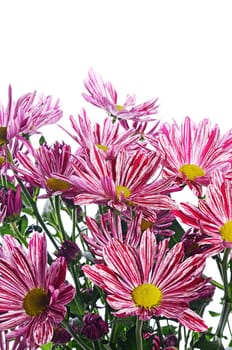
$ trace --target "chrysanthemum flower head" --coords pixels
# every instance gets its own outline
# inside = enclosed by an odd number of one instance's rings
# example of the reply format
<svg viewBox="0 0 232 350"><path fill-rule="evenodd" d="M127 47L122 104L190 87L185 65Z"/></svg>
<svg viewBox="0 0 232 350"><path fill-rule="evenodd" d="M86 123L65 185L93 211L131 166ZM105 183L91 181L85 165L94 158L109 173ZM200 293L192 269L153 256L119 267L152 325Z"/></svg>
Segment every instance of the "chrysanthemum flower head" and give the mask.
<svg viewBox="0 0 232 350"><path fill-rule="evenodd" d="M87 243L92 253L99 258L102 258L103 248L110 243L111 239L117 239L122 242L134 247L138 246L141 238L142 232L141 224L142 220L142 213L136 216L127 224L125 220L123 220L122 216L115 214L109 210L106 214L100 215L98 223L95 219L90 217L86 217L86 224L91 234L91 236L83 233L82 236Z"/></svg>
<svg viewBox="0 0 232 350"><path fill-rule="evenodd" d="M203 239L198 243L205 244L209 244L213 247L206 250L206 252L210 253L210 251L215 249L222 250L226 247L232 247L232 181L226 179L224 175L218 172L215 172L212 177L211 183L208 187L206 192L205 199L200 199L197 207L189 203L181 203L178 210L173 210L174 215L181 219L184 223L189 225L194 228L199 229L203 234L209 236Z"/></svg>
<svg viewBox="0 0 232 350"><path fill-rule="evenodd" d="M125 211L129 207L149 208L155 210L172 208L175 206L174 203L168 195L171 191L173 182L173 178L161 179L159 177L162 166L160 156L154 152L147 153L139 152L128 153L123 149L114 160L106 160L101 151L95 147L84 159L79 159L81 166L75 166L77 177L75 181L81 192L74 199L74 203L78 205L91 203L104 204L114 208L120 211Z"/></svg>
<svg viewBox="0 0 232 350"><path fill-rule="evenodd" d="M27 154L19 152L17 156L18 165L15 169L18 176L31 185L46 189L48 196L59 194L64 194L69 191L72 191L71 177L74 172L72 162L74 162L70 146L64 143L60 143L57 141L54 145L50 146L46 144L42 145L38 150L30 150L32 154Z"/></svg>
<svg viewBox="0 0 232 350"><path fill-rule="evenodd" d="M168 176L176 174L178 183L183 184L187 184L196 191L198 195L201 195L201 189L202 185L208 185L213 171L218 170L225 171L230 167L231 157L231 149L232 141L230 133L220 137L220 130L218 126L211 127L210 120L206 119L197 124L192 121L189 117L186 117L182 125L180 126L175 122L172 124L165 123L158 137L159 148L164 159L164 174Z"/></svg>
<svg viewBox="0 0 232 350"><path fill-rule="evenodd" d="M134 141L138 140L139 136L135 134L133 130L121 131L119 124L115 124L110 118L105 118L103 121L102 126L98 123L92 124L90 119L88 117L86 112L83 108L82 111L78 116L78 120L75 120L73 116L70 116L72 130L76 131L74 135L69 132L63 128L79 145L78 154L82 154L82 151L89 150L95 146L104 152L106 158L112 158L122 149L124 149L131 145Z"/></svg>
<svg viewBox="0 0 232 350"><path fill-rule="evenodd" d="M9 221L11 221L15 220L20 213L21 212L22 204L21 194L21 190L19 185L17 185L15 190L2 188L0 191L0 213L5 213L4 216L0 217L0 224L5 218Z"/></svg>
<svg viewBox="0 0 232 350"><path fill-rule="evenodd" d="M134 95L127 95L125 102L123 104L119 104L116 90L110 82L104 82L100 75L93 71L91 68L88 73L88 78L83 82L89 94L83 93L82 95L85 99L87 101L94 105L107 111L109 115L115 118L122 119L131 119L137 121L141 120L145 121L153 119L149 116L156 114L158 107L157 103L157 99L152 99L141 104L135 106L136 100Z"/></svg>
<svg viewBox="0 0 232 350"><path fill-rule="evenodd" d="M25 251L21 245L12 237L8 235L4 236L0 254L0 331L7 330L11 330L7 337L12 338L22 336L26 339L27 346L33 349L52 340L54 326L55 327L60 324L66 314L66 306L73 298L75 294L75 290L70 284L65 281L66 271L66 263L64 258L59 258L53 262L49 267L47 264L47 251L45 235L35 232L29 242L28 251Z"/></svg>
<svg viewBox="0 0 232 350"><path fill-rule="evenodd" d="M118 317L137 316L142 320L147 320L154 316L158 316L162 315L167 318L172 318L176 319L185 326L193 330L200 331L205 331L207 327L202 319L189 308L189 302L198 297L198 292L206 282L201 276L205 264L205 260L203 256L197 255L184 260L184 248L182 243L176 244L173 248L168 251L168 240L166 239L157 244L153 233L148 230L143 235L138 249L126 245L116 240L112 241L110 245L105 247L103 251L103 257L106 264L97 264L93 266L86 265L82 268L86 276L106 292L108 304L115 310L114 314Z"/></svg>
<svg viewBox="0 0 232 350"><path fill-rule="evenodd" d="M6 108L0 105L0 146L8 143L15 137L17 138L25 135L29 136L37 132L40 127L50 124L55 123L62 117L62 112L59 107L59 100L53 104L51 96L41 96L37 98L36 92L26 94L22 96L15 102L12 99L12 89L9 85L8 94L8 104Z"/></svg>
<svg viewBox="0 0 232 350"><path fill-rule="evenodd" d="M10 350L8 349L15 350L28 350L28 347L24 338L22 337L16 337L15 339L9 340L7 337L7 331L0 331L0 350Z"/></svg>

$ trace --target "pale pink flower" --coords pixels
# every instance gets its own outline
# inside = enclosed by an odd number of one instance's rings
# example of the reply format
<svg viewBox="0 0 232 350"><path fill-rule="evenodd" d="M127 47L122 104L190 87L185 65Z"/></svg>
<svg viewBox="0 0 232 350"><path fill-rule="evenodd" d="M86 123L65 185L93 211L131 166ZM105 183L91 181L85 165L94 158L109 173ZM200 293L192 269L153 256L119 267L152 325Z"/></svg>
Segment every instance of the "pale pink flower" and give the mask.
<svg viewBox="0 0 232 350"><path fill-rule="evenodd" d="M83 93L82 95L85 99L85 100L98 107L103 109L108 112L108 114L114 118L123 119L127 120L130 119L137 121L141 120L145 121L153 119L149 116L156 114L158 107L157 103L157 99L152 99L136 106L136 99L134 95L127 95L126 99L122 105L118 103L118 98L116 90L110 82L104 82L99 74L90 69L88 73L88 78L84 82L85 87L89 94Z"/></svg>
<svg viewBox="0 0 232 350"><path fill-rule="evenodd" d="M114 240L107 246L103 249L103 257L106 264L86 265L83 268L85 275L94 283L105 291L107 295L106 299L111 308L115 310L114 315L118 317L138 316L142 320L147 320L154 316L162 316L176 319L183 325L193 330L201 332L207 330L207 326L201 318L189 308L189 302L197 298L199 291L206 284L206 280L201 277L205 264L205 259L199 254L184 260L184 248L182 243L178 243L168 250L168 240L166 239L157 244L153 233L148 230L142 236L140 247L137 249L124 244L119 241Z"/></svg>
<svg viewBox="0 0 232 350"><path fill-rule="evenodd" d="M206 254L210 253L211 251L215 251L215 254L226 247L232 247L232 182L219 173L213 173L212 182L208 187L206 192L205 199L200 199L197 207L189 203L181 203L178 210L173 210L173 214L182 220L186 224L201 231L201 233L209 237L201 239L198 243L202 245L209 244L213 247L207 249Z"/></svg>
<svg viewBox="0 0 232 350"><path fill-rule="evenodd" d="M220 130L218 126L211 127L210 121L206 118L197 124L192 121L189 117L186 117L182 125L180 127L174 120L173 124L164 123L162 131L158 136L159 148L164 159L164 175L166 176L177 175L177 182L182 185L187 184L193 189L195 190L198 195L202 196L202 185L206 186L209 184L212 173L216 170L220 170L226 172L230 166L232 153L231 149L232 143L232 139L230 133L220 137Z"/></svg>
<svg viewBox="0 0 232 350"><path fill-rule="evenodd" d="M77 187L79 188L81 193L75 196L74 203L78 205L93 203L98 204L104 204L122 211L127 210L128 207L137 207L146 208L154 210L174 208L175 204L167 194L170 193L173 182L173 178L165 179L158 179L162 167L160 157L154 152L150 153L136 152L130 154L124 150L119 153L115 159L111 160L106 160L100 149L96 147L89 152L85 159L79 158L79 166L75 166L77 178L75 179Z"/></svg>
<svg viewBox="0 0 232 350"><path fill-rule="evenodd" d="M64 318L66 314L66 305L74 298L75 290L65 279L67 269L65 259L61 257L57 259L49 266L47 264L47 247L45 235L35 232L29 242L28 250L26 252L13 236L5 235L3 241L0 253L0 331L11 330L6 337L13 338L23 336L26 340L27 346L31 349L35 349L40 345L48 343L53 338L53 330Z"/></svg>

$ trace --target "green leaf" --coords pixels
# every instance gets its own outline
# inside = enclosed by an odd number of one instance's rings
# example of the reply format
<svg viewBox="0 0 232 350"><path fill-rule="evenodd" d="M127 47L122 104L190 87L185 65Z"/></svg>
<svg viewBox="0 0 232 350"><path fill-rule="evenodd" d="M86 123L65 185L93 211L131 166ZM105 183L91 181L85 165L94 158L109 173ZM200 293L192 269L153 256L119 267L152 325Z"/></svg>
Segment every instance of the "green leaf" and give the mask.
<svg viewBox="0 0 232 350"><path fill-rule="evenodd" d="M5 222L4 222L2 226L0 226L0 235L3 236L6 234L8 234L14 236L14 232L12 230L9 224Z"/></svg>
<svg viewBox="0 0 232 350"><path fill-rule="evenodd" d="M19 230L22 234L24 234L28 226L28 219L26 215L24 215L22 216L18 219L17 225Z"/></svg>
<svg viewBox="0 0 232 350"><path fill-rule="evenodd" d="M171 334L176 334L176 329L178 328L172 325L167 325L169 326L163 326L162 329L162 334L163 336L167 336Z"/></svg>
<svg viewBox="0 0 232 350"><path fill-rule="evenodd" d="M45 143L46 143L45 137L43 136L41 136L39 140L39 144L40 146L44 144Z"/></svg>
<svg viewBox="0 0 232 350"><path fill-rule="evenodd" d="M195 341L193 348L194 348L202 350L225 350L224 346L223 346L219 340L217 341L211 341L206 338L206 335L201 335L201 336L196 343Z"/></svg>
<svg viewBox="0 0 232 350"><path fill-rule="evenodd" d="M216 317L221 315L222 314L217 312L211 311L209 311L209 313L212 317Z"/></svg>
<svg viewBox="0 0 232 350"><path fill-rule="evenodd" d="M52 344L53 346L52 342L45 344L40 347L42 350L51 350L52 348Z"/></svg>
<svg viewBox="0 0 232 350"><path fill-rule="evenodd" d="M175 235L171 236L169 243L170 248L176 244L176 243L180 242L182 237L185 232L184 230L177 220L174 220L172 224L169 228L171 230L175 231Z"/></svg>

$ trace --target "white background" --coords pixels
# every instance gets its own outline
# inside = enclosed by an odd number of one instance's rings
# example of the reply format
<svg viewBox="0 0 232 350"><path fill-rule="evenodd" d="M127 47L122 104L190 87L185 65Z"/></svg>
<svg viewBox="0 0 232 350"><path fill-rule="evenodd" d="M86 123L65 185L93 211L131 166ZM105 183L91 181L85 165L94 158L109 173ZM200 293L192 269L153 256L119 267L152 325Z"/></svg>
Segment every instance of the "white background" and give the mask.
<svg viewBox="0 0 232 350"><path fill-rule="evenodd" d="M68 118L70 114L77 116L82 106L86 107L92 120L98 120L99 111L86 104L81 96L83 89L83 80L87 75L88 68L92 67L102 75L104 79L111 80L118 91L122 101L127 93L136 93L139 102L158 96L160 104L159 115L163 120L175 119L180 122L186 115L197 121L203 118L210 118L213 123L218 123L224 132L231 127L232 107L231 99L232 87L232 19L231 1L196 0L192 1L166 0L157 1L105 0L64 0L26 0L0 0L0 99L6 106L8 83L12 85L14 99L27 92L36 90L61 99L64 116L63 125L68 125ZM64 138L59 130L53 128L44 129L47 138L52 142Z"/></svg>

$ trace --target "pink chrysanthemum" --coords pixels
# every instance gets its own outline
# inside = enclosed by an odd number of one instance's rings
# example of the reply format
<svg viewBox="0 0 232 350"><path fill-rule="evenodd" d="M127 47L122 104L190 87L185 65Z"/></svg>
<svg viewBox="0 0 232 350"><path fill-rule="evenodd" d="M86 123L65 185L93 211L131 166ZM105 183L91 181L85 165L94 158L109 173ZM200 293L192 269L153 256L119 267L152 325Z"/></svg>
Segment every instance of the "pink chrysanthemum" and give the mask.
<svg viewBox="0 0 232 350"><path fill-rule="evenodd" d="M31 135L37 132L39 128L45 125L56 123L62 116L62 112L59 107L59 100L52 104L52 100L51 96L41 96L37 99L36 92L26 94L22 96L18 99L15 104L12 100L12 91L11 86L9 86L8 95L8 104L5 110L1 104L0 109L0 146L9 142L15 137L18 138L24 135Z"/></svg>
<svg viewBox="0 0 232 350"><path fill-rule="evenodd" d="M15 190L2 188L0 191L0 222L1 224L6 218L8 221L12 221L17 218L21 211L22 205L21 193L21 189L19 185L17 185ZM2 214L1 213L4 213L4 215Z"/></svg>
<svg viewBox="0 0 232 350"><path fill-rule="evenodd" d="M173 248L168 251L168 240L166 239L157 244L153 233L146 231L142 237L140 247L137 249L126 245L116 240L112 241L110 245L104 248L103 255L106 264L86 265L83 268L85 275L92 281L106 292L108 304L115 310L114 314L118 317L137 316L143 320L149 319L153 316L158 316L162 315L167 318L172 318L176 319L185 326L193 330L201 332L207 330L207 327L202 319L189 308L189 302L197 298L199 290L204 286L206 282L201 276L205 263L205 259L199 254L184 260L184 248L182 243L176 244Z"/></svg>
<svg viewBox="0 0 232 350"><path fill-rule="evenodd" d="M15 339L11 340L7 339L7 332L5 331L1 331L0 334L0 350L10 350L8 349L15 350L28 350L25 339L22 337L18 337Z"/></svg>
<svg viewBox="0 0 232 350"><path fill-rule="evenodd" d="M90 217L86 217L86 224L91 234L91 236L83 233L82 235L85 240L88 244L91 251L94 255L98 257L102 257L103 248L110 243L111 239L117 239L122 242L131 246L136 247L138 246L141 238L142 232L141 226L142 218L142 214L138 215L134 218L130 220L129 224L122 220L121 216L114 214L110 210L104 215L100 215L99 223L94 219Z"/></svg>
<svg viewBox="0 0 232 350"><path fill-rule="evenodd" d="M34 150L32 155L34 159L32 159L26 154L19 152L17 156L18 166L14 168L18 176L20 177L31 185L46 189L48 196L68 193L70 191L74 194L73 186L70 180L74 171L72 163L76 162L71 153L71 147L63 143L56 142L53 146L49 146L46 144L42 145L38 150Z"/></svg>
<svg viewBox="0 0 232 350"><path fill-rule="evenodd" d="M195 124L189 117L186 117L181 127L175 122L170 125L166 123L163 126L163 132L158 136L159 146L162 155L165 160L164 165L164 173L166 176L177 175L177 181L181 184L188 184L191 188L195 189L198 195L201 195L201 189L202 185L208 185L210 181L210 177L215 170L227 171L230 166L231 158L231 151L232 141L230 132L221 137L219 128L217 125L212 128L208 119L202 120L199 124Z"/></svg>
<svg viewBox="0 0 232 350"><path fill-rule="evenodd" d="M217 250L222 250L226 247L232 247L232 182L224 178L222 174L215 172L212 178L212 183L208 186L205 199L200 199L197 207L189 203L181 203L179 209L180 210L173 210L174 215L180 218L184 223L189 225L194 228L199 229L204 234L209 236L208 238L204 238L199 242L202 244L210 244L214 246L215 254ZM212 248L207 250L208 253Z"/></svg>
<svg viewBox="0 0 232 350"><path fill-rule="evenodd" d="M75 166L77 175L76 184L81 192L74 199L74 204L79 205L93 203L104 204L122 211L126 210L129 207L134 207L138 206L157 210L162 209L174 208L174 203L166 193L169 193L173 182L173 178L156 180L159 175L161 167L160 157L155 153L150 153L134 152L132 155L125 151L121 151L114 160L106 160L100 149L96 147L91 150L89 154L85 159L79 158L80 166Z"/></svg>
<svg viewBox="0 0 232 350"><path fill-rule="evenodd" d="M141 104L135 106L136 100L134 95L127 95L125 102L121 105L118 104L118 99L116 91L110 82L104 82L99 74L90 69L88 73L88 78L83 82L86 88L90 95L83 93L82 95L85 99L87 101L94 105L107 111L109 115L115 118L122 119L131 119L137 121L141 120L145 121L153 119L149 116L156 114L158 107L157 103L157 99L152 99Z"/></svg>
<svg viewBox="0 0 232 350"><path fill-rule="evenodd" d="M66 312L66 305L74 298L75 290L71 285L65 281L66 269L66 263L64 258L59 258L49 266L47 264L47 248L45 235L35 232L29 243L27 253L14 238L8 235L4 235L0 256L0 331L7 330L12 330L6 337L13 338L22 336L26 339L27 345L30 349L34 349L41 345L51 341L53 334L53 329L64 319Z"/></svg>
<svg viewBox="0 0 232 350"><path fill-rule="evenodd" d="M102 127L98 122L92 125L91 121L87 116L86 111L83 109L81 114L78 117L78 123L71 115L70 118L72 129L77 133L74 135L64 129L80 146L82 148L78 150L78 154L85 150L90 150L94 146L96 146L103 151L104 151L106 158L113 158L121 149L125 149L134 142L138 139L138 135L134 135L133 130L129 130L125 132L120 132L120 125L113 123L111 119L109 118L104 119Z"/></svg>

